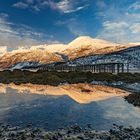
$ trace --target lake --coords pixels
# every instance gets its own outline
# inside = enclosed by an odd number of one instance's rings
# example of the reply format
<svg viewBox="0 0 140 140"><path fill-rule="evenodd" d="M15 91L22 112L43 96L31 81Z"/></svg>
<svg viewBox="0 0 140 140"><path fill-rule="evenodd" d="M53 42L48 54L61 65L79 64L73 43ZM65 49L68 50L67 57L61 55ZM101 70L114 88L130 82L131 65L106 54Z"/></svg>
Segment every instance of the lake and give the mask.
<svg viewBox="0 0 140 140"><path fill-rule="evenodd" d="M64 127L72 125L76 123L84 127L87 124L91 124L95 129L102 130L107 130L112 128L113 123L120 125L128 126L131 125L135 127L140 126L140 108L135 107L127 102L123 97L129 94L128 92L120 89L111 87L95 85L85 84L76 84L70 85L68 84L56 86L43 85L23 84L19 85L11 84L7 85L3 84L0 84L0 122L13 125L18 125L25 126L30 123L31 123L36 127L44 128L48 130L53 130Z"/></svg>

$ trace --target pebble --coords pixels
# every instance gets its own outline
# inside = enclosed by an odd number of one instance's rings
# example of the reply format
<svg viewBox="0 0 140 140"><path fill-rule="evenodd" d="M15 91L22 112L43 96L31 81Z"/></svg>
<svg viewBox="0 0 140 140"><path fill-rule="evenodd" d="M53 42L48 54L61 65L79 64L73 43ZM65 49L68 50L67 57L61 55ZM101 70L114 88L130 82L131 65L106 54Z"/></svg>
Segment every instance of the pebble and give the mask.
<svg viewBox="0 0 140 140"><path fill-rule="evenodd" d="M140 138L140 128L133 128L132 126L128 127L127 128L123 126L119 126L115 124L113 124L114 128L109 130L110 131L97 131L93 129L91 129L92 127L90 126L90 129L84 129L80 127L80 126L76 124L70 127L56 130L57 131L48 132L44 130L38 128L34 128L31 126L27 126L26 128L16 127L12 127L8 125L5 125L1 124L0 127L0 140L71 140L69 139L76 140L116 140L139 140Z"/></svg>

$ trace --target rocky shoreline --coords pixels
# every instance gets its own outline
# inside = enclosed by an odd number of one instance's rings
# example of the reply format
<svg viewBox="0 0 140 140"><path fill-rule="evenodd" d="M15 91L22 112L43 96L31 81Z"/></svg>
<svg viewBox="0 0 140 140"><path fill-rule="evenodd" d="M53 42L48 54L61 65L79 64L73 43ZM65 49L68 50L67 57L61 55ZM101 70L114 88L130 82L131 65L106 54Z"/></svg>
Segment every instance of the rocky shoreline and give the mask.
<svg viewBox="0 0 140 140"><path fill-rule="evenodd" d="M125 97L125 98L128 102L129 103L134 104L132 105L140 107L140 94L138 93L135 93L131 94Z"/></svg>
<svg viewBox="0 0 140 140"><path fill-rule="evenodd" d="M86 128L81 128L80 126L76 124L72 126L65 128L61 128L55 131L47 131L39 128L35 128L30 125L28 125L25 127L24 128L22 127L16 126L18 127L13 127L9 125L0 124L0 140L139 140L140 138L140 128L134 128L131 126L126 128L126 127L116 125L116 124L113 125L113 129L111 129L108 131L98 131L93 129L90 124L85 127Z"/></svg>

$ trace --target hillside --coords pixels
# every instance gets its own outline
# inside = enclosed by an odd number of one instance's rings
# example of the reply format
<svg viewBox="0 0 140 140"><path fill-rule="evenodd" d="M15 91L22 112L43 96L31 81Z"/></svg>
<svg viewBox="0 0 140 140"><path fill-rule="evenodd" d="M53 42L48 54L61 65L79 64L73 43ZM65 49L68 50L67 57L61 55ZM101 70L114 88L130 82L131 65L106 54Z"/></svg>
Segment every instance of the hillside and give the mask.
<svg viewBox="0 0 140 140"><path fill-rule="evenodd" d="M76 39L67 45L69 45L69 48L64 51L63 53L68 56L70 60L72 60L80 57L92 55L102 54L106 54L119 51L125 49L129 48L135 45L133 43L127 44L120 44L114 43L107 41L99 39L95 39L85 36L81 36L83 37L80 37Z"/></svg>
<svg viewBox="0 0 140 140"><path fill-rule="evenodd" d="M39 49L44 50L51 53L57 53L62 54L68 57L70 61L80 57L87 56L95 55L100 54L106 54L110 53L115 52L126 49L131 47L140 45L140 42L136 43L121 44L117 43L113 43L105 40L94 38L92 38L88 36L80 36L69 43L67 44L59 44L45 45L35 46L31 47L31 50L34 50Z"/></svg>
<svg viewBox="0 0 140 140"><path fill-rule="evenodd" d="M48 53L47 51L39 50L30 50L28 51L24 51L14 52L8 53L4 55L0 58L0 68L3 68L4 69L12 66L18 63L27 62L31 62L46 63L50 63L58 61L62 61L62 58L59 56L53 53Z"/></svg>
<svg viewBox="0 0 140 140"><path fill-rule="evenodd" d="M98 61L128 61L128 60L133 64L131 65L135 65L133 59L136 60L136 63L139 63L139 53L135 52L134 54L131 48L138 49L139 51L139 47L140 43L119 44L115 43L114 43L100 39L96 39L86 36L82 36L77 38L68 44L54 44L50 45L44 44L46 45L33 46L29 49L25 49L15 50L9 53L5 53L4 55L0 57L0 67L1 69L5 69L11 67L13 68L11 69L18 69L26 67L31 67L42 64L46 64L56 62L69 61L73 61L70 63L79 64L90 64L94 62L94 63ZM125 50L128 50L126 49L130 49L129 54L127 54ZM121 54L118 52L123 51L124 49L125 53L121 53ZM112 54L115 53L117 54Z"/></svg>
<svg viewBox="0 0 140 140"><path fill-rule="evenodd" d="M85 64L90 64L98 62L102 63L107 62L121 62L128 63L130 64L130 68L133 69L139 69L140 67L140 46L135 46L137 47L133 47L126 49L116 52L113 52L109 54L105 54L95 55L87 56L75 59L76 60L70 61L71 64L75 64L77 65L82 64L87 65Z"/></svg>
<svg viewBox="0 0 140 140"><path fill-rule="evenodd" d="M33 46L29 49L34 50L38 50L36 49L44 50L50 53L56 53L56 52L60 53L68 48L70 46L63 44L53 44L49 45L45 44L46 45Z"/></svg>

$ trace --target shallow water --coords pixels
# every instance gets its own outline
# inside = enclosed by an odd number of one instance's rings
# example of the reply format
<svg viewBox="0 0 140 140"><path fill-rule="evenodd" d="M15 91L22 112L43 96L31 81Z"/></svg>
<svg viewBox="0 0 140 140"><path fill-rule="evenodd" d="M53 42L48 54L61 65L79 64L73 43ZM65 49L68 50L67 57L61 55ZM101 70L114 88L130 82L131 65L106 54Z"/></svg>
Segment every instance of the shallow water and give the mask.
<svg viewBox="0 0 140 140"><path fill-rule="evenodd" d="M12 84L8 85L0 84L0 122L2 122L14 125L21 125L25 126L26 124L31 123L35 126L44 128L50 130L56 129L61 127L65 127L76 123L82 126L87 124L91 124L95 129L99 129L103 130L108 129L112 127L113 123L126 126L131 125L135 127L140 126L140 108L135 107L124 100L123 96L128 94L127 92L122 90L110 87L91 85L85 84L65 85L61 85L57 87L40 85L24 84L20 85L16 85Z"/></svg>

